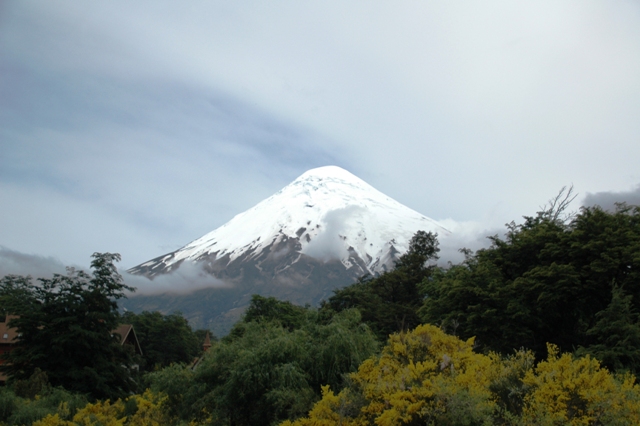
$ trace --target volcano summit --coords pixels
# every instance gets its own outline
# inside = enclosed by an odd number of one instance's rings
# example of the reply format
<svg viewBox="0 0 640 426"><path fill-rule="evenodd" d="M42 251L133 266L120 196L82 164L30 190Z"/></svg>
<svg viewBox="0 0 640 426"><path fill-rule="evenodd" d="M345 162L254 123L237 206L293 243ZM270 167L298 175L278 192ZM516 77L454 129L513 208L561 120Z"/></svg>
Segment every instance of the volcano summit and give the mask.
<svg viewBox="0 0 640 426"><path fill-rule="evenodd" d="M444 236L450 233L435 221L393 200L344 169L334 166L327 166L307 171L280 191L248 210L239 214L222 226L178 250L143 263L129 270L133 274L143 275L151 279L162 274L170 274L186 264L196 265L226 284L223 288L199 290L199 300L211 300L211 310L203 306L195 310L187 306L149 306L150 299L141 306L130 306L134 309L179 309L196 325L219 329L216 325L226 314L248 304L251 294L271 295L297 303L316 303L330 296L333 289L350 284L362 275L380 273L391 268L398 257L408 249L410 239L419 230L429 231ZM192 298L188 295L167 295L154 297L161 299ZM155 296L135 296L129 302L141 301Z"/></svg>

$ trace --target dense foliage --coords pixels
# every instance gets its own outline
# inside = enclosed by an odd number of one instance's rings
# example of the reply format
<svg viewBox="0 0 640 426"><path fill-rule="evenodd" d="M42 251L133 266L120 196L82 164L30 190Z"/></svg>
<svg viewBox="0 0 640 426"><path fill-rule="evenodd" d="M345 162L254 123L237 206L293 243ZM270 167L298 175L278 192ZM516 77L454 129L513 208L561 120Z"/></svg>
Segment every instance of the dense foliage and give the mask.
<svg viewBox="0 0 640 426"><path fill-rule="evenodd" d="M381 355L366 360L351 377L351 385L336 394L329 386L323 387L323 397L310 412L308 417L294 422L285 421L282 426L359 425L535 425L632 425L640 423L640 388L631 375L617 379L590 357L575 359L569 354L559 355L555 346L550 345L548 358L535 366L531 352L521 351L503 360L497 354L484 355L473 352L473 339L463 341L445 334L438 327L423 325L410 332L392 335Z"/></svg>
<svg viewBox="0 0 640 426"><path fill-rule="evenodd" d="M129 367L134 365L133 353L120 343L120 336L110 334L119 324L117 300L124 296L124 290L134 290L124 284L113 263L121 258L117 254L95 253L91 263L92 275L69 268L67 275L56 274L50 279L39 278L37 285L28 277L8 275L0 279L0 306L5 313L19 316L8 323L20 334L19 343L14 350L4 356L6 362L0 366L0 370L7 374L12 380L26 380L38 369L46 373L51 384L72 391L89 394L96 398L110 398L124 396L137 388Z"/></svg>
<svg viewBox="0 0 640 426"><path fill-rule="evenodd" d="M331 364L320 361L328 352L343 353L334 343L317 348L320 354L303 353L306 348L297 330L289 331L266 322L246 323L244 336L250 339L235 349L231 341L215 343L213 354L195 371L175 364L151 375L152 389L123 399L89 402L81 396L50 387L41 374L36 374L22 385L0 389L0 424L31 424L39 426L111 425L127 426L158 425L264 425L280 423L284 426L351 425L633 425L640 423L640 389L632 375L614 376L590 355L579 358L560 353L555 345L549 345L547 358L536 364L530 351L520 350L505 358L493 353L486 355L474 352L474 339L463 341L431 325L422 325L411 331L393 334L380 355L373 355L362 362L357 370L339 380L326 376ZM315 374L318 382L323 383L321 400L309 386ZM335 329L321 334L325 339L336 334ZM37 396L17 395L37 391ZM346 310L340 316L354 313ZM287 332L294 341L284 337Z"/></svg>
<svg viewBox="0 0 640 426"><path fill-rule="evenodd" d="M411 240L408 251L399 258L394 269L385 272L379 276L375 277L366 276L351 286L336 290L334 295L326 302L322 304L322 310L326 312L339 312L345 309L357 308L361 312L363 320L376 334L381 342L385 341L391 333L414 328L422 322L418 313L425 295L420 282L428 279L436 269L435 265L429 265L429 261L437 261L439 248L436 234L418 231Z"/></svg>
<svg viewBox="0 0 640 426"><path fill-rule="evenodd" d="M272 297L265 297L258 295L253 295L250 303L245 311L244 316L241 322L235 325L231 332L232 337L242 333L243 328L243 324L254 322L268 322L279 325L289 330L299 329L307 321L309 309L304 307L295 305L288 301L282 301Z"/></svg>
<svg viewBox="0 0 640 426"><path fill-rule="evenodd" d="M94 254L92 276L73 270L33 284L30 277L8 276L0 279L0 309L21 316L10 323L21 333L19 343L1 367L12 379L0 392L0 424L71 425L299 425L623 425L640 424L640 389L632 374L640 370L640 208L621 205L613 212L591 206L572 216L563 216L567 199L556 198L550 206L519 225L509 223L505 237L493 236L490 247L473 253L465 249L466 261L444 269L432 265L439 251L436 235L419 231L411 241L410 248L392 270L337 291L318 309L255 295L242 320L194 364L190 362L200 353L204 331L193 332L179 313L164 315L158 312L128 313L119 318L116 303L127 288L113 265L118 255ZM150 388L142 394L130 395L136 384L128 366L135 361L110 333L120 321L134 324L149 370L142 381ZM380 354L380 342L387 342Z"/></svg>
<svg viewBox="0 0 640 426"><path fill-rule="evenodd" d="M206 331L201 329L194 333L187 320L178 312L167 315L156 312L143 311L142 313L125 312L122 316L121 321L127 324L132 324L143 352L143 361L141 368L148 370L160 369L174 363L190 363L202 353L202 344L204 340Z"/></svg>
<svg viewBox="0 0 640 426"><path fill-rule="evenodd" d="M43 418L33 423L33 426L86 426L163 426L171 423L163 407L164 398L147 390L143 395L131 395L125 399L119 399L113 402L107 400L90 403L73 412L62 402L57 412L47 415Z"/></svg>
<svg viewBox="0 0 640 426"><path fill-rule="evenodd" d="M427 296L421 314L423 322L440 324L463 338L475 336L481 348L507 354L520 347L532 349L539 359L546 356L547 343L553 343L564 351L574 351L599 357L608 368L636 371L640 368L640 326L638 319L640 304L640 208L620 205L614 213L596 207L584 208L570 220L564 221L551 211L543 211L534 217L526 217L522 225L509 224L505 239L491 236L492 246L472 254L467 251L467 258L462 264L438 270L432 279L422 281Z"/></svg>
<svg viewBox="0 0 640 426"><path fill-rule="evenodd" d="M281 420L298 417L305 414L319 397L322 385L328 384L338 389L343 386L343 374L356 370L359 364L377 351L377 342L368 328L362 324L357 310L347 310L328 320L322 320L316 310L302 308L270 298L255 297L243 322L236 324L231 334L213 346L195 371L177 365L149 375L152 390L168 395L168 406L173 416L187 420L195 417L201 421L209 420L214 424L227 425L269 425Z"/></svg>
<svg viewBox="0 0 640 426"><path fill-rule="evenodd" d="M170 424L171 420L167 415L163 405L166 397L146 391L143 395L133 395L123 399L118 399L112 403L108 400L90 403L84 395L67 391L61 388L52 388L48 382L46 373L37 370L32 377L26 380L15 382L13 386L7 386L0 388L0 425L70 426L82 425L145 426L160 426Z"/></svg>

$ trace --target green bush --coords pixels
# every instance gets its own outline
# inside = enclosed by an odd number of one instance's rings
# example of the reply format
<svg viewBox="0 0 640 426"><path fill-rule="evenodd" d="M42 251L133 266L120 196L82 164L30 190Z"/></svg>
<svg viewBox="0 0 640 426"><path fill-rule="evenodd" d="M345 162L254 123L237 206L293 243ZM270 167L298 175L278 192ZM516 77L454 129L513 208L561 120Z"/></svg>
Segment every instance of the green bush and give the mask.
<svg viewBox="0 0 640 426"><path fill-rule="evenodd" d="M355 371L363 360L377 352L378 345L374 335L362 322L358 310L347 310L338 314L331 320L320 320L317 310L289 306L286 302L254 298L260 305L260 316L257 309L250 310L253 314L246 320L237 324L231 334L213 346L195 371L184 366L174 365L158 372L147 374L152 391L168 395L167 405L171 415L183 420L206 421L221 425L270 425L286 419L294 419L304 415L321 396L321 385L330 384L335 388L344 387L344 374ZM288 320L282 321L281 314Z"/></svg>

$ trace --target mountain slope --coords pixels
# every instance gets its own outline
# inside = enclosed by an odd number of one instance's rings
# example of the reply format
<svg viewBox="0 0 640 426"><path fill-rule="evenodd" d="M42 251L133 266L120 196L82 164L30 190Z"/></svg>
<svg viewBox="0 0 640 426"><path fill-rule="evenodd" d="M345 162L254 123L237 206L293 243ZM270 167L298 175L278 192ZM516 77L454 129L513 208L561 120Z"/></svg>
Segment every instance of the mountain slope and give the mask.
<svg viewBox="0 0 640 426"><path fill-rule="evenodd" d="M235 299L228 309L240 308L248 303L251 294L272 295L299 303L316 303L330 295L333 289L349 284L364 274L376 274L393 267L398 255L405 252L412 236L419 230L435 232L442 236L450 233L433 220L414 211L392 199L345 170L333 165L307 171L280 191L215 230L177 250L134 267L128 272L153 278L177 270L185 261L201 266L205 272L225 282L228 288L203 290L208 296L201 296L200 300L215 298L216 291L226 299ZM196 322L215 329L215 317L223 314L218 307L215 313L201 316ZM195 321L188 306L181 306L183 313ZM164 296L178 304L174 296Z"/></svg>
<svg viewBox="0 0 640 426"><path fill-rule="evenodd" d="M327 166L308 171L277 193L248 210L236 216L226 224L176 251L144 263L131 269L130 273L137 273L152 277L160 273L168 273L184 260L201 261L225 260L226 265L241 260L258 259L266 248L276 253L284 249L325 261L339 259L346 268L357 267L364 273L376 273L393 266L394 254L408 249L408 242L416 231L425 230L447 235L448 231L433 220L414 211L385 195L345 170L335 166Z"/></svg>

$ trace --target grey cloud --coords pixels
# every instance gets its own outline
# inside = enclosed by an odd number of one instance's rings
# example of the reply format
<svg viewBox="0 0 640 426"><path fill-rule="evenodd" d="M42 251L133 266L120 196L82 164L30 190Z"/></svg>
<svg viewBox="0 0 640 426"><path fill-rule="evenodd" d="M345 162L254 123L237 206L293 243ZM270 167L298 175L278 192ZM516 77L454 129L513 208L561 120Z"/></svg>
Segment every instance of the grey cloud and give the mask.
<svg viewBox="0 0 640 426"><path fill-rule="evenodd" d="M585 206L593 206L597 205L606 210L612 211L615 210L615 203L626 203L630 205L640 206L640 184L636 188L628 191L606 191L594 193L587 193L582 203Z"/></svg>
<svg viewBox="0 0 640 426"><path fill-rule="evenodd" d="M120 271L124 278L124 281L129 285L136 288L135 294L142 294L147 295L168 293L175 294L180 294L189 293L204 288L219 288L232 286L222 281L207 273L200 264L189 262L183 262L178 269L170 273L157 276L152 280L143 276L130 274L125 271Z"/></svg>
<svg viewBox="0 0 640 426"><path fill-rule="evenodd" d="M1 176L5 179L35 179L47 182L53 180L55 186L65 190L76 189L88 192L86 188L78 188L80 182L89 185L103 181L117 170L138 174L155 166L173 166L177 172L189 164L203 171L206 164L231 162L237 172L258 165L266 172L266 166L276 169L307 168L341 161L321 146L324 136L265 112L219 91L196 88L169 82L151 84L141 81L130 82L103 78L85 86L77 80L97 78L89 76L75 76L73 82L61 76L57 79L36 75L22 78L22 83L12 82L10 78L2 79L2 86L19 85L27 95L14 103L6 99L0 102L4 137ZM28 113L14 119L11 115L19 103ZM29 96L27 87L43 86L36 96ZM57 105L40 102L40 96L57 100ZM80 161L99 167L86 168Z"/></svg>
<svg viewBox="0 0 640 426"><path fill-rule="evenodd" d="M24 253L0 246L0 277L7 275L29 275L35 278L49 278L54 274L66 274L66 267L57 259L52 257L48 257Z"/></svg>
<svg viewBox="0 0 640 426"><path fill-rule="evenodd" d="M18 247L58 254L70 248L64 237L46 246L41 244L60 228L33 189L59 194L56 211L81 204L83 214L67 214L73 234L94 227L82 237L85 244L98 245L109 239L133 264L155 256L158 245L187 243L269 196L310 167L338 163L400 202L430 217L452 217L462 222L495 215L500 224L532 211L561 185L572 181L581 193L590 188L625 188L627 177L637 175L640 104L640 26L637 2L540 1L536 2L470 1L461 6L452 3L422 2L371 6L364 15L356 2L237 5L209 2L190 7L173 2L3 2L0 20L0 179L20 194L8 201L31 212L32 222L20 227L0 225L5 245L31 240ZM26 229L51 221L39 236L26 235ZM6 211L8 222L24 224L28 220ZM116 229L129 236L113 241Z"/></svg>
<svg viewBox="0 0 640 426"><path fill-rule="evenodd" d="M172 273L159 276L151 280L145 277L137 275L132 275L123 270L119 271L127 285L137 288L134 294L185 293L203 288L220 287L225 287L229 285L205 272L200 265L189 263L183 263L179 269ZM0 246L0 277L7 275L29 275L35 278L49 278L54 274L67 274L66 266L56 258L29 254L24 253ZM88 273L90 270L77 266L73 266L77 269L85 269Z"/></svg>
<svg viewBox="0 0 640 426"><path fill-rule="evenodd" d="M459 250L464 248L469 249L474 252L480 249L489 247L491 242L488 237L496 235L502 236L505 232L505 228L493 227L488 227L484 224L479 222L457 222L450 219L438 221L453 232L447 236L439 236L439 244L440 250L438 264L442 266L447 266L450 261L453 264L458 264L464 260L464 256Z"/></svg>
<svg viewBox="0 0 640 426"><path fill-rule="evenodd" d="M47 208L59 210L82 204L85 210L98 209L123 227L136 229L135 234L150 233L166 235L164 243L184 244L221 225L236 214L269 196L298 175L301 169L342 162L322 147L320 135L214 90L200 90L170 83L157 84L99 79L98 84L81 87L69 81L47 77L43 85L65 93L62 105L40 105L38 97L23 99L24 108L30 110L28 132L25 114L21 120L4 119L2 112L13 111L13 105L0 98L0 179L23 198L37 190L47 192L47 199L58 204ZM11 242L24 238L25 228L0 225L0 232ZM113 239L100 233L113 233L105 227L94 227L93 234L100 240ZM77 223L77 229L86 227L97 215L89 213ZM129 260L128 240L114 248ZM139 253L140 261L158 254L151 245L145 253ZM37 209L31 208L31 215L36 215ZM27 79L25 87L35 82ZM0 79L0 85L10 84Z"/></svg>

